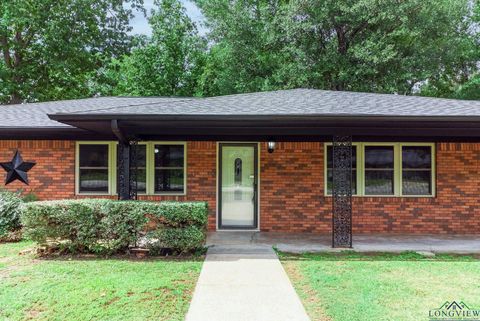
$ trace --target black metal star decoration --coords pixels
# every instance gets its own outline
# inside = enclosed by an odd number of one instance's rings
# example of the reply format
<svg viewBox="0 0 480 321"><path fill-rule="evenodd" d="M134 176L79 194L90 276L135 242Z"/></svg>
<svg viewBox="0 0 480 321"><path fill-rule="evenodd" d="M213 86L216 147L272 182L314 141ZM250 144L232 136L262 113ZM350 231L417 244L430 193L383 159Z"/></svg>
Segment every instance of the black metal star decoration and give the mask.
<svg viewBox="0 0 480 321"><path fill-rule="evenodd" d="M29 184L27 172L37 163L33 162L24 162L19 151L17 150L11 162L0 163L0 165L7 173L5 180L5 186L14 181L18 180L22 182L27 185Z"/></svg>

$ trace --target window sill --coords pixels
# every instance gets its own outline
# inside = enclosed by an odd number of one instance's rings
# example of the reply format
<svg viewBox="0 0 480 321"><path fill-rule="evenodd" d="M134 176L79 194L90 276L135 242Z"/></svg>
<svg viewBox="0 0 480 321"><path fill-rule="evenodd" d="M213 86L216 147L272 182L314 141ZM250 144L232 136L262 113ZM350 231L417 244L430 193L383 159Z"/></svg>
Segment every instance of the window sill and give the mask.
<svg viewBox="0 0 480 321"><path fill-rule="evenodd" d="M435 195L352 195L352 197L357 198L434 198L437 196ZM323 196L328 197L332 197L332 195L330 194L326 194Z"/></svg>
<svg viewBox="0 0 480 321"><path fill-rule="evenodd" d="M137 196L147 197L154 196L185 196L188 194L184 193L157 193L151 194L141 193L137 193ZM113 196L118 196L118 194L114 194Z"/></svg>
<svg viewBox="0 0 480 321"><path fill-rule="evenodd" d="M118 195L113 195L109 193L95 193L79 192L81 193L76 193L75 196L116 196Z"/></svg>
<svg viewBox="0 0 480 321"><path fill-rule="evenodd" d="M147 196L184 196L188 195L184 192L182 193L172 192L165 192L161 193L157 193L151 194L147 194Z"/></svg>
<svg viewBox="0 0 480 321"><path fill-rule="evenodd" d="M138 193L137 196L142 197L162 196L185 196L188 194L184 193L158 193L152 194ZM105 196L118 197L118 194L100 193L76 193L75 196Z"/></svg>

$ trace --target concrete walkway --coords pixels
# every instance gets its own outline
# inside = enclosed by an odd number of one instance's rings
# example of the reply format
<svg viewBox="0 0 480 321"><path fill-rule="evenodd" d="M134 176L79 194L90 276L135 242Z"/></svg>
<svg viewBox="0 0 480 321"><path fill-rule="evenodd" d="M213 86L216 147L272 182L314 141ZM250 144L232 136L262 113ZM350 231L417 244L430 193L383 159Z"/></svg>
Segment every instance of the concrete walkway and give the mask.
<svg viewBox="0 0 480 321"><path fill-rule="evenodd" d="M208 234L207 243L209 248L186 319L189 321L301 321L309 319L296 293L272 248L275 245L281 251L297 253L306 252L340 251L345 249L331 249L331 235L293 234L266 232L214 232ZM353 250L360 252L400 252L407 251L466 254L480 254L480 235L460 236L406 235L353 235Z"/></svg>
<svg viewBox="0 0 480 321"><path fill-rule="evenodd" d="M209 248L193 297L186 319L188 321L305 321L309 320L302 304L275 253L269 245L250 245L244 243L240 245L219 245Z"/></svg>
<svg viewBox="0 0 480 321"><path fill-rule="evenodd" d="M407 251L461 254L480 254L480 235L353 235L353 250L359 252L390 252L395 253ZM207 245L226 246L245 244L264 246L274 246L281 251L294 253L311 252L329 252L342 251L346 249L331 249L331 235L321 235L301 233L297 234L293 233L261 232L212 232L208 234Z"/></svg>

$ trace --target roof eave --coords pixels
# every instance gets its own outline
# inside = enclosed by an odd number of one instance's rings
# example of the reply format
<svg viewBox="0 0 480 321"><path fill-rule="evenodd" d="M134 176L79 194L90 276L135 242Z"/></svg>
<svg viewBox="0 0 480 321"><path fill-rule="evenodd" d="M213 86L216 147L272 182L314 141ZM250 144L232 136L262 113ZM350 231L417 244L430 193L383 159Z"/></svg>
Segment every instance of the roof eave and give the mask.
<svg viewBox="0 0 480 321"><path fill-rule="evenodd" d="M104 135L112 134L111 121L117 121L118 125L127 136L145 140L161 138L166 139L171 138L189 140L223 140L227 138L263 140L271 138L290 140L321 139L335 135L351 135L357 137L405 137L409 139L423 138L428 139L452 138L480 140L480 117L454 116L395 116L373 115L276 115L146 115L104 114L100 115L86 114L55 114L50 117L60 122Z"/></svg>
<svg viewBox="0 0 480 321"><path fill-rule="evenodd" d="M57 126L59 127L0 127L0 140L48 140L52 139L59 140L78 140L82 139L95 140L110 139L109 135L100 136L96 133L86 130L69 126L70 127L62 126L64 127Z"/></svg>
<svg viewBox="0 0 480 321"><path fill-rule="evenodd" d="M75 121L94 121L117 120L154 121L164 121L168 120L175 121L203 121L207 120L216 121L278 121L302 121L306 120L321 121L416 121L420 122L425 121L472 122L480 122L480 116L462 115L387 115L373 114L369 115L363 114L265 114L231 114L227 115L199 114L193 114L189 115L185 114L92 114L76 114L59 113L55 114L47 114L50 119L66 124Z"/></svg>

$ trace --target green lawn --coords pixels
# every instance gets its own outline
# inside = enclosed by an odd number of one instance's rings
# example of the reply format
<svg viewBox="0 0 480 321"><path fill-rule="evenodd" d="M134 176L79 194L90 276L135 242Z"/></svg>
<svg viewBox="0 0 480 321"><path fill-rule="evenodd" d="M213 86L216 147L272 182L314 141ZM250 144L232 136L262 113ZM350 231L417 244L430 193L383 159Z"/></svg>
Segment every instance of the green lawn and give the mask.
<svg viewBox="0 0 480 321"><path fill-rule="evenodd" d="M412 253L396 255L382 255L370 256L348 252L340 254L308 254L296 256L280 253L282 262L306 308L312 320L353 321L403 321L407 320L418 321L429 319L429 310L438 308L446 301L463 301L471 308L480 308L480 261L471 257L438 256L431 259Z"/></svg>
<svg viewBox="0 0 480 321"><path fill-rule="evenodd" d="M104 321L117 320L183 320L189 305L194 287L202 265L202 259L166 259L134 260L114 258L110 259L87 259L65 258L59 259L37 259L33 254L19 255L20 251L30 248L34 245L29 242L7 244L0 244L0 320L100 320Z"/></svg>

